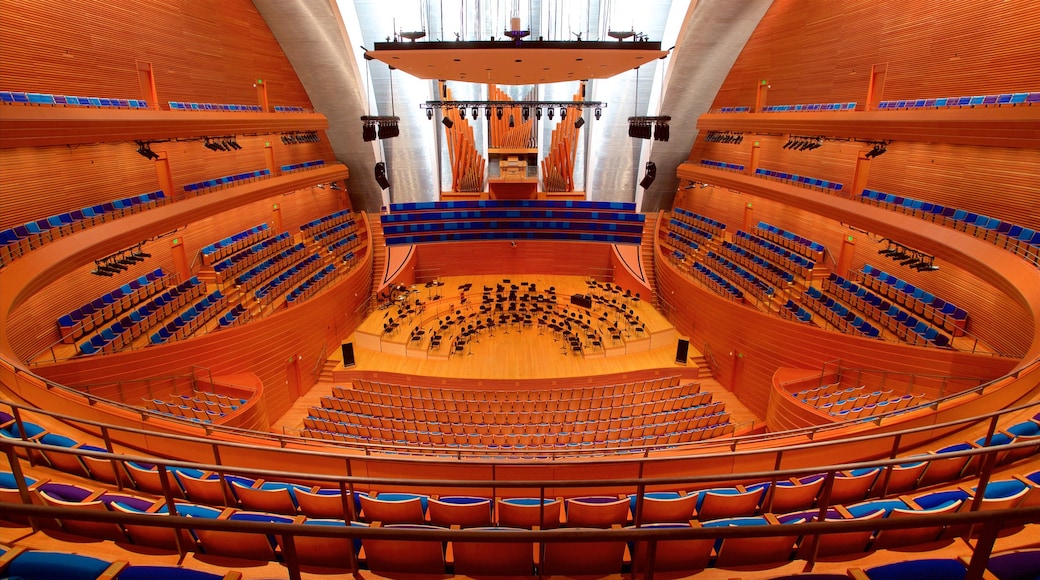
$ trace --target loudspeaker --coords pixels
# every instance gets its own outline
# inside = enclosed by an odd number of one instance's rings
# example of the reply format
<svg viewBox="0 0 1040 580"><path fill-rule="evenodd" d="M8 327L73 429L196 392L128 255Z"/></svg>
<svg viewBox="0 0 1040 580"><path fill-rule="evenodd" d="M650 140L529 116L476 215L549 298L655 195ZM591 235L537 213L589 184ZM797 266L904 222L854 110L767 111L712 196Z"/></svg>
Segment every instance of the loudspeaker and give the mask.
<svg viewBox="0 0 1040 580"><path fill-rule="evenodd" d="M643 189L647 189L652 184L656 177L656 166L654 162L648 161L646 164L646 170L645 175L639 184Z"/></svg>
<svg viewBox="0 0 1040 580"><path fill-rule="evenodd" d="M378 162L375 166L374 170L375 178L380 187L384 190L389 188L390 184L387 178L386 171L385 162Z"/></svg>
<svg viewBox="0 0 1040 580"><path fill-rule="evenodd" d="M676 352L676 356L675 363L686 365L687 361L689 346L689 340L680 338L678 340Z"/></svg>
<svg viewBox="0 0 1040 580"><path fill-rule="evenodd" d="M344 368L352 367L356 365L353 347L352 343L346 342L341 344L341 348L343 360Z"/></svg>

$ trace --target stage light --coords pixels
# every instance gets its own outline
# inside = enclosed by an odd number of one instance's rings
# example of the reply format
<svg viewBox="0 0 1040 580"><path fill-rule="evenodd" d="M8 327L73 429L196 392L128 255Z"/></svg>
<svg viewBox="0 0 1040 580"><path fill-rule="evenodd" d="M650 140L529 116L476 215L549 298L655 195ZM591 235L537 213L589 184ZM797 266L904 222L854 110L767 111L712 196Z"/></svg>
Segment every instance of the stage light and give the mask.
<svg viewBox="0 0 1040 580"><path fill-rule="evenodd" d="M431 107L427 107L426 110L426 115L428 120L432 120L433 116L433 110Z"/></svg>
<svg viewBox="0 0 1040 580"><path fill-rule="evenodd" d="M377 136L377 130L375 124L369 123L365 123L363 126L363 141L367 142L374 141Z"/></svg>
<svg viewBox="0 0 1040 580"><path fill-rule="evenodd" d="M530 116L530 108L526 106L524 106L521 111L523 123L524 121L525 123L529 120Z"/></svg>
<svg viewBox="0 0 1040 580"><path fill-rule="evenodd" d="M670 134L670 129L668 123L659 123L655 125L654 136L654 140L665 142L669 140Z"/></svg>
<svg viewBox="0 0 1040 580"><path fill-rule="evenodd" d="M576 129L580 129L585 123L584 117L580 117L575 121L574 126Z"/></svg>
<svg viewBox="0 0 1040 580"><path fill-rule="evenodd" d="M594 115L596 120L600 120L602 114L602 110L599 106L594 109Z"/></svg>
<svg viewBox="0 0 1040 580"><path fill-rule="evenodd" d="M489 106L485 108L485 117L486 121L491 121L492 111L490 106Z"/></svg>
<svg viewBox="0 0 1040 580"><path fill-rule="evenodd" d="M445 127L449 129L453 127L454 123L449 117L446 116L442 118L442 123Z"/></svg>
<svg viewBox="0 0 1040 580"><path fill-rule="evenodd" d="M479 108L475 106L471 108L471 116L474 121L478 120L479 112Z"/></svg>
<svg viewBox="0 0 1040 580"><path fill-rule="evenodd" d="M542 116L542 111L541 107L536 107L535 110L535 115L537 120L541 120Z"/></svg>
<svg viewBox="0 0 1040 580"><path fill-rule="evenodd" d="M656 177L656 166L654 162L648 161L645 167L645 174L639 185L645 190L653 183Z"/></svg>
<svg viewBox="0 0 1040 580"><path fill-rule="evenodd" d="M560 110L560 118L561 120L565 120L567 116L567 108L565 107L561 107Z"/></svg>
<svg viewBox="0 0 1040 580"><path fill-rule="evenodd" d="M508 127L510 128L514 128L515 124L514 115L510 114L508 118Z"/></svg>
<svg viewBox="0 0 1040 580"><path fill-rule="evenodd" d="M499 106L496 109L496 119L500 121L503 117L503 107Z"/></svg>

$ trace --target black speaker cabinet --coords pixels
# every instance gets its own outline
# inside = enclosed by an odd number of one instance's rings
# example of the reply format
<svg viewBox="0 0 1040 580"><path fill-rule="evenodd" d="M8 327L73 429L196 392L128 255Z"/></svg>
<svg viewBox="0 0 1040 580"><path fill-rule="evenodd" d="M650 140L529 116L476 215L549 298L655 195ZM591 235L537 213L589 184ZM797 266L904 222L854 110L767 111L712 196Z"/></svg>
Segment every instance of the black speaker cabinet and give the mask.
<svg viewBox="0 0 1040 580"><path fill-rule="evenodd" d="M648 189L654 181L656 177L656 166L654 162L648 161L646 164L645 174L639 185L644 189Z"/></svg>
<svg viewBox="0 0 1040 580"><path fill-rule="evenodd" d="M356 365L353 346L350 342L341 343L341 348L344 368L352 367Z"/></svg>
<svg viewBox="0 0 1040 580"><path fill-rule="evenodd" d="M689 340L680 338L678 340L676 352L676 357L675 361L676 363L685 365L687 362L689 346Z"/></svg>

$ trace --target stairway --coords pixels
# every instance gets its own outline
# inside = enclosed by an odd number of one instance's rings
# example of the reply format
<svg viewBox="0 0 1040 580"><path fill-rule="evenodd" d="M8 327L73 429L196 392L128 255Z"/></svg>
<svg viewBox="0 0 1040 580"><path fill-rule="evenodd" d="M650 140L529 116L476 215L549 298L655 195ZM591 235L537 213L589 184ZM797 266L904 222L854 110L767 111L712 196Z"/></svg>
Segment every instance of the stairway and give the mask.
<svg viewBox="0 0 1040 580"><path fill-rule="evenodd" d="M382 280L386 265L386 248L380 220L378 214L369 214L369 222L373 256L373 279L371 287L371 298L373 306L378 304L377 291Z"/></svg>
<svg viewBox="0 0 1040 580"><path fill-rule="evenodd" d="M656 241L655 233L656 229L656 224L659 214L657 213L647 213L644 225L640 251L643 269L648 283L655 297L657 291L656 286L654 266L654 248Z"/></svg>
<svg viewBox="0 0 1040 580"><path fill-rule="evenodd" d="M319 383L334 383L333 370L343 362L333 357L331 357L326 360L316 382Z"/></svg>

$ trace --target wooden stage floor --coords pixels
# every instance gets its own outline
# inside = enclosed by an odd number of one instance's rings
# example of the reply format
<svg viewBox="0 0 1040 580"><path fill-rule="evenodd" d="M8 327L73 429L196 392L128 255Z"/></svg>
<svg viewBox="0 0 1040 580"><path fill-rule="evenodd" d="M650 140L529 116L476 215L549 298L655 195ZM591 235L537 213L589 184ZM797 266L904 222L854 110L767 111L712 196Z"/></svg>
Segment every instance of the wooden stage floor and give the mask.
<svg viewBox="0 0 1040 580"><path fill-rule="evenodd" d="M383 336L384 321L396 314L396 308L374 311L347 340L353 343L356 366L344 369L340 350L332 353L326 364L326 377L301 396L284 415L272 424L273 431L299 428L310 406L320 405L320 398L331 394L332 385L347 385L352 372L383 372L446 379L544 379L597 376L655 369L674 369L674 373L701 382L702 388L714 392L713 400L724 401L733 421L738 424L757 424L761 419L749 410L730 392L712 378L707 368L699 368L697 362L704 359L691 344L687 365L675 362L677 333L665 317L644 301L632 301L632 311L646 327L646 332L622 337L621 344L607 344L604 349L578 354L567 348L560 334L534 324L528 327L514 325L476 333L462 354L428 353L428 332L449 313L460 310L458 285L469 283L473 286L467 294L467 309L479 311L484 285L497 288L502 276L444 277L440 292L446 297L432 301L433 290L420 285L408 294L410 301L419 298L426 304L423 313L404 318L401 329L391 336ZM520 281L533 282L538 290L554 287L557 297L557 319L567 309L574 313L587 311L570 303L571 294L589 292L586 281L578 276L506 276L518 285ZM599 315L614 310L595 301L592 313L600 331L604 328ZM417 324L426 330L423 340L414 343L408 338Z"/></svg>

